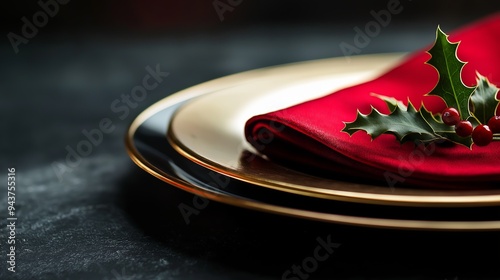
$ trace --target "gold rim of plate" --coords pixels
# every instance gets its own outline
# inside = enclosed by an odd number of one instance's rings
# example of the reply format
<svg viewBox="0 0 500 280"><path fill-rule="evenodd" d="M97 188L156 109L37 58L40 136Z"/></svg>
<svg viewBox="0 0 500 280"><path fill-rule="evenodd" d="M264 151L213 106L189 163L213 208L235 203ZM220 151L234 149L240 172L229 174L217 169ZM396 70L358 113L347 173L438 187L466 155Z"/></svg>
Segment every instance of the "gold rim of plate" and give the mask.
<svg viewBox="0 0 500 280"><path fill-rule="evenodd" d="M220 87L220 84L238 84L241 78L252 76L259 76L259 70L255 70L229 76L204 83L187 89L165 98L150 107L139 115L131 124L125 136L125 142L127 151L133 162L148 173L165 182L185 191L216 201L230 205L270 213L325 222L331 222L350 225L386 228L409 229L448 230L496 230L500 229L500 221L436 221L372 218L344 215L329 214L272 205L268 204L235 197L220 193L209 192L195 185L188 183L181 179L171 174L165 173L161 169L150 162L139 152L134 142L134 136L138 128L147 120L164 109L176 104L213 91Z"/></svg>
<svg viewBox="0 0 500 280"><path fill-rule="evenodd" d="M372 204L429 207L468 207L500 205L500 190L448 190L408 188L403 187L393 188L386 186L353 183L317 177L286 168L257 156L258 164L242 160L243 153L254 152L245 140L243 133L244 122L252 116L272 111L328 94L333 91L371 79L379 75L402 59L402 54L383 54L353 57L348 60L344 58L336 58L311 61L255 70L212 81L210 84L202 84L196 89L205 92L177 110L170 122L167 137L172 146L181 154L195 163L230 177L259 186L296 194L326 199ZM309 93L304 97L304 90Z"/></svg>
<svg viewBox="0 0 500 280"><path fill-rule="evenodd" d="M471 231L500 230L500 221L439 221L417 220L390 219L365 217L324 213L278 206L231 196L226 194L207 191L198 186L189 183L174 175L166 173L146 159L139 151L136 146L134 140L134 136L138 128L147 120L164 109L184 101L203 94L209 89L221 82L237 82L241 74L234 75L204 83L185 90L161 100L150 107L140 114L131 124L125 136L125 143L127 152L134 163L147 172L162 181L187 192L229 205L269 213L324 222L335 223L356 226L399 229L420 230ZM244 74L251 74L249 71Z"/></svg>

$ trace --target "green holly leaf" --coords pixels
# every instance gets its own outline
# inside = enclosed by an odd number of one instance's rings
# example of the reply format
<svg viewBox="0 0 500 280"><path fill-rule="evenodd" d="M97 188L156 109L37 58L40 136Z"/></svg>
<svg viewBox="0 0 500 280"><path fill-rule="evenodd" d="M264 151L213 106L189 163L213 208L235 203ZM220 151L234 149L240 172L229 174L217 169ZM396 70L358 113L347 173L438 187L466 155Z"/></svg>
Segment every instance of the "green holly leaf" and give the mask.
<svg viewBox="0 0 500 280"><path fill-rule="evenodd" d="M461 119L465 120L471 116L469 109L469 99L475 88L464 85L461 78L461 72L465 63L460 60L457 56L457 50L459 43L451 43L448 39L448 35L446 34L438 27L436 33L436 40L434 45L428 52L432 56L428 63L437 69L439 76L439 80L435 88L428 94L431 95L436 95L442 98L446 103L448 107L456 108L460 112Z"/></svg>
<svg viewBox="0 0 500 280"><path fill-rule="evenodd" d="M375 94L371 94L383 100L391 111L389 115L383 114L374 108L370 113L366 115L358 112L356 120L352 122L344 122L345 126L343 131L351 135L358 131L363 130L374 139L382 134L394 134L400 143L408 142L421 143L428 143L439 140L450 140L468 147L472 146L472 141L470 137L463 138L455 134L454 128L445 124L422 105L418 111L409 100L407 106L400 101L390 97Z"/></svg>
<svg viewBox="0 0 500 280"><path fill-rule="evenodd" d="M351 122L345 122L345 126L342 131L349 133L350 135L362 129L374 139L382 134L387 133L393 134L402 143L409 141L421 140L422 142L435 140L443 137L436 134L432 128L427 122L419 111L417 111L410 101L407 107L399 101L390 115L381 114L379 111L372 107L372 111L366 115L359 112L359 110L355 121Z"/></svg>
<svg viewBox="0 0 500 280"><path fill-rule="evenodd" d="M491 84L486 78L478 74L477 87L469 87L464 84L461 78L462 69L465 64L457 56L457 49L460 43L452 43L448 40L448 36L438 27L436 33L436 41L432 48L428 51L431 56L428 63L438 71L439 79L434 89L427 94L441 97L445 101L447 106L458 110L461 120L468 120L474 128L481 124L486 124L491 117L495 115L500 105L500 100L496 98L500 89ZM344 122L345 126L342 131L351 135L358 131L363 130L374 139L383 134L393 134L400 143L410 142L426 144L438 140L450 141L463 145L472 149L473 140L472 136L462 137L457 134L454 126L444 124L442 118L434 115L422 105L418 111L408 99L408 105L394 98L372 93L372 95L384 101L390 112L388 115L381 113L373 107L371 112L367 115L357 112L356 119L352 122ZM500 141L500 137L495 134L492 141Z"/></svg>
<svg viewBox="0 0 500 280"><path fill-rule="evenodd" d="M425 119L436 135L438 135L442 138L431 139L434 140L447 139L458 144L461 144L467 147L471 148L472 144L472 137L462 137L457 135L453 126L449 126L443 123L440 118L438 119L429 111L422 105L421 110L420 108L420 113L424 119Z"/></svg>
<svg viewBox="0 0 500 280"><path fill-rule="evenodd" d="M397 108L395 107L401 106L402 108L406 108L406 105L393 97L383 96L385 95L380 95L375 93L371 93L370 95L378 98L384 101L388 107L391 113L392 112Z"/></svg>
<svg viewBox="0 0 500 280"><path fill-rule="evenodd" d="M478 73L477 86L471 97L472 107L473 105L473 110L472 115L482 124L486 124L491 117L496 115L496 112L500 101L496 97L498 93L499 89L495 85L491 84L487 78L483 76Z"/></svg>

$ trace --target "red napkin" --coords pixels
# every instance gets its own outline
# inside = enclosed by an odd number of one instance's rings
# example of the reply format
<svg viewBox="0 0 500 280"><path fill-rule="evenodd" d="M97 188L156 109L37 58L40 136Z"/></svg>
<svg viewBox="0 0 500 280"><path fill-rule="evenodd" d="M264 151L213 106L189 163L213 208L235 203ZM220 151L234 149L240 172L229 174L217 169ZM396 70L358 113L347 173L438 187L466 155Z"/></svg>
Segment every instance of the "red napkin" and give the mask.
<svg viewBox="0 0 500 280"><path fill-rule="evenodd" d="M335 92L324 97L281 110L253 117L246 122L245 133L248 141L260 152L273 160L290 163L302 170L321 170L331 174L343 174L380 180L392 186L400 183L439 187L462 186L474 187L487 186L500 186L500 142L493 142L486 147L473 146L472 150L461 145L446 145L438 144L425 147L407 143L402 145L391 135L383 135L373 140L363 131L355 133L352 137L341 131L344 127L344 122L354 122L358 108L364 114L369 113L371 104L383 113L388 113L385 103L370 94L375 93L393 97L404 102L409 98L413 104L417 105L424 101L425 106L434 113L441 112L446 106L438 96L424 96L433 89L438 79L438 73L434 68L426 63L431 56L426 52L428 48L412 55L391 70L371 81ZM448 39L452 42L461 41L458 51L458 57L467 63L462 72L462 77L466 85L473 86L476 82L476 71L487 77L492 83L500 87L500 14L496 14L491 17L452 33Z"/></svg>

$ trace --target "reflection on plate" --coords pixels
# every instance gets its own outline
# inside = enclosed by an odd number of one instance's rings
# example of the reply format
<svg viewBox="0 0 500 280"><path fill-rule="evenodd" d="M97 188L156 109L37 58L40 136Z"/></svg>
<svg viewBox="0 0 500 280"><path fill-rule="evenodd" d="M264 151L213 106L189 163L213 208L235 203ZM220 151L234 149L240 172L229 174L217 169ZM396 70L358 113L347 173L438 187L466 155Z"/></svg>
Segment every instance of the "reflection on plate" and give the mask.
<svg viewBox="0 0 500 280"><path fill-rule="evenodd" d="M212 84L204 90L205 94L185 104L174 115L168 133L168 139L175 149L195 163L233 178L260 186L291 193L339 201L389 205L435 207L452 207L500 205L500 189L482 190L445 190L409 188L391 188L387 186L350 182L340 179L327 179L292 170L275 163L256 156L252 153L253 149L244 139L243 127L247 119L255 115L272 111L327 94L335 90L370 79L375 77L401 59L401 55L387 54L354 57L349 61L344 58L327 59L256 70L238 75L237 84L234 79L217 81L218 85Z"/></svg>
<svg viewBox="0 0 500 280"><path fill-rule="evenodd" d="M321 221L363 226L406 229L463 230L500 230L500 212L498 207L448 208L421 208L374 205L335 201L283 192L268 188L259 188L249 183L227 177L192 162L176 152L169 144L165 136L167 131L167 124L176 110L192 98L204 93L204 89L208 89L220 82L229 83L233 80L236 84L240 78L236 75L214 81L191 88L167 98L152 106L141 114L131 125L126 136L127 151L134 162L143 169L154 176L174 186L194 194L231 205L265 212Z"/></svg>

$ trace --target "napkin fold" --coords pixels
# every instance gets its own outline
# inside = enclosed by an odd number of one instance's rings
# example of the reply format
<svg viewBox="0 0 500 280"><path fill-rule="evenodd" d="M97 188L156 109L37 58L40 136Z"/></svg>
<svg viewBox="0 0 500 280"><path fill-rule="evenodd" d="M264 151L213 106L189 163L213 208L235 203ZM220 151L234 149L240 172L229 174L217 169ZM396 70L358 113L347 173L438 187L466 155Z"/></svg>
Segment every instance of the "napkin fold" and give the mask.
<svg viewBox="0 0 500 280"><path fill-rule="evenodd" d="M425 95L434 88L438 80L438 74L435 68L425 63L431 58L426 48L411 55L398 65L375 79L352 87L346 88L323 97L277 111L252 117L245 125L245 134L248 140L258 151L272 160L288 164L294 168L316 172L326 175L333 174L367 178L391 185L402 184L437 187L480 187L485 186L500 187L500 142L493 142L486 147L473 146L472 150L461 145L433 144L429 146L416 146L412 143L400 144L393 135L382 135L372 141L369 135L362 131L358 132L351 136L342 131L345 122L355 121L357 110L365 114L369 113L372 106L383 113L389 113L384 102L370 93L393 97L405 103L409 99L415 105L424 103L427 109L435 113L441 112L445 107L445 103L438 97ZM467 62L462 71L462 79L466 85L473 86L476 82L476 71L485 76L494 84L500 87L500 12L450 34L449 38L451 42L461 41L458 51L458 58Z"/></svg>

